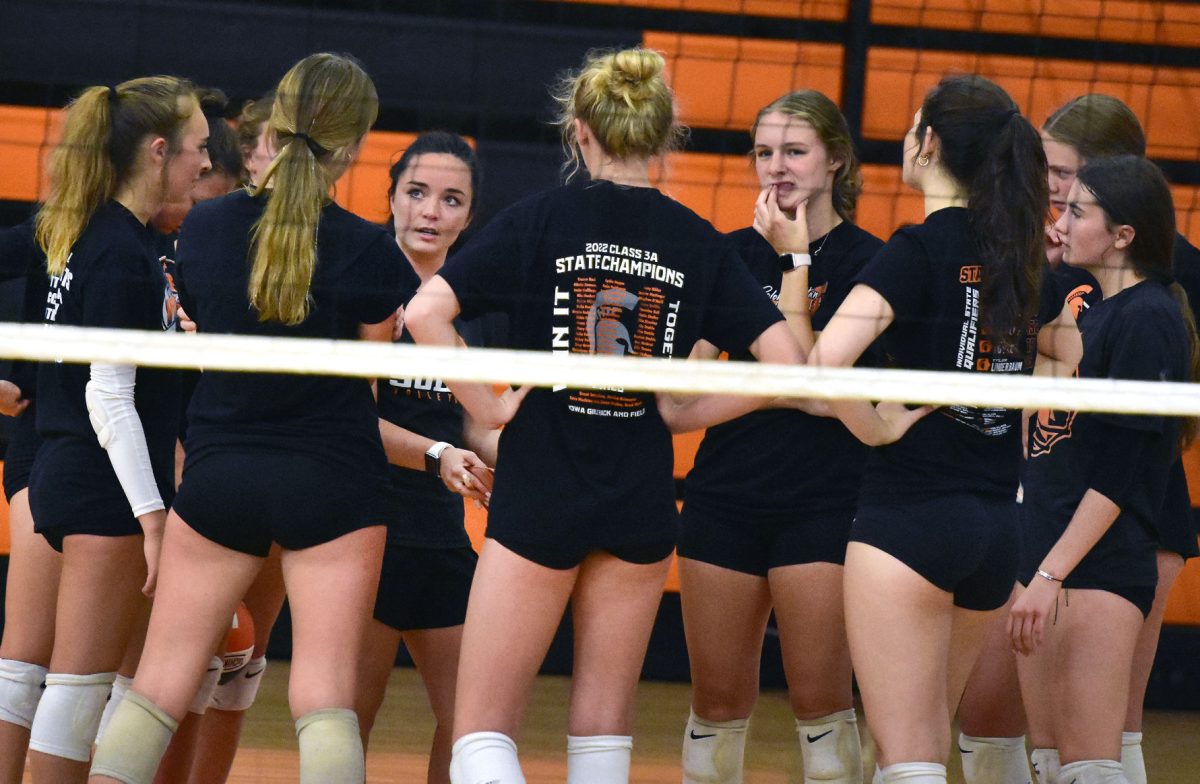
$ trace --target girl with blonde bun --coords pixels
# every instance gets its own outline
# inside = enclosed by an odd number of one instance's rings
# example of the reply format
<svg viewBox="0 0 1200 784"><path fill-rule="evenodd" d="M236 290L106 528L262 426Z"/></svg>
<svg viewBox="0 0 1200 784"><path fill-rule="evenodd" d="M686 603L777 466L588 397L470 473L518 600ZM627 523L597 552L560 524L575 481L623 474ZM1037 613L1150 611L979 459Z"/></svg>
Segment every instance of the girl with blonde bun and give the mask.
<svg viewBox="0 0 1200 784"><path fill-rule="evenodd" d="M743 413L764 401L705 397L683 406L617 387L539 389L495 396L488 384L450 384L472 419L487 426L509 422L501 437L487 535L469 599L458 678L451 777L454 784L524 783L515 742L532 683L569 601L574 625L574 671L568 720L568 782L604 784L629 780L635 692L677 532L671 430L705 425ZM685 357L698 339L766 361L798 363L804 355L774 307L729 245L709 224L650 185L649 162L669 150L679 133L659 53L637 48L589 54L580 71L565 76L558 91L559 122L573 168L585 167L591 179L532 196L505 210L425 285L406 310L406 323L418 343L455 345L454 319L496 310L509 313L514 347L563 353Z"/></svg>

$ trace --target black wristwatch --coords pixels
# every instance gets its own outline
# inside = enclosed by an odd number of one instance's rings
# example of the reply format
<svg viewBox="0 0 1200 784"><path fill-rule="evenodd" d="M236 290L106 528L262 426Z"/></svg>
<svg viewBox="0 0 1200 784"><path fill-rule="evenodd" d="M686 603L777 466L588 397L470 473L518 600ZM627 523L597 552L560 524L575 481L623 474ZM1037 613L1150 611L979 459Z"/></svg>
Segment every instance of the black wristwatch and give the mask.
<svg viewBox="0 0 1200 784"><path fill-rule="evenodd" d="M440 477L440 463L441 457L444 451L452 446L449 442L436 442L427 449L424 456L426 472L434 476Z"/></svg>

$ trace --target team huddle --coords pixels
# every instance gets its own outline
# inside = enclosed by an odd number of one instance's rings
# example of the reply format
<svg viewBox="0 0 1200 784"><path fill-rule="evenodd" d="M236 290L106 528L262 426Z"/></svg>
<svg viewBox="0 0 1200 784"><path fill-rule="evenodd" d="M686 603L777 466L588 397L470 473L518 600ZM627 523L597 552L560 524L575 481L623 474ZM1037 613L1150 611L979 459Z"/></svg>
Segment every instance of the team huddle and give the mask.
<svg viewBox="0 0 1200 784"><path fill-rule="evenodd" d="M1140 713L1168 590L1197 545L1180 455L1196 423L1172 417L645 393L615 387L508 389L450 380L178 371L99 362L19 366L0 386L2 412L16 417L3 472L13 535L0 666L0 783L21 782L27 753L33 782L221 782L227 778L243 720L264 673L266 640L286 595L293 622L289 696L304 783L364 781L367 742L401 641L416 663L436 719L428 782L523 784L516 743L530 689L569 602L575 631L566 767L570 784L629 781L635 692L671 558L677 553L693 697L681 748L684 784L739 784L767 617L776 617L806 783L862 784L865 773L851 682L856 680L875 745L874 783L945 784L953 718L968 784L1030 784L1078 784L1145 784ZM1036 129L1002 88L978 75L945 76L924 98L903 141L903 183L924 195L924 220L882 240L854 224L862 177L845 118L829 98L811 89L786 94L757 113L750 159L762 189L741 230L725 235L653 185L650 165L682 142L661 54L642 48L592 53L553 88L570 174L566 185L518 200L449 253L472 219L482 177L472 147L452 132L422 133L391 168L386 226L359 219L330 198L379 112L374 83L346 55L310 54L229 127L219 95L164 75L85 89L67 108L45 202L27 224L0 233L0 271L26 280L23 320L65 325L644 356L993 373L1193 382L1200 364L1189 296L1200 296L1200 253L1177 233L1170 191L1128 106L1103 94L1072 99ZM707 428L677 511L671 434ZM477 557L464 530L463 498L488 506L487 541ZM245 652L225 657L231 616L255 630Z"/></svg>

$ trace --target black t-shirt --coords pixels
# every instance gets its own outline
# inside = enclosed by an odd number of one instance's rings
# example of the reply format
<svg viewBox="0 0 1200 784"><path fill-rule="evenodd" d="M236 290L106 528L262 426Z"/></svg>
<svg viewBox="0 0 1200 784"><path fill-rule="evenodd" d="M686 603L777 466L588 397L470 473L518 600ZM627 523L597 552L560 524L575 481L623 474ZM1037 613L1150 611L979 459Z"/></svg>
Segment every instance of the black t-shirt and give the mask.
<svg viewBox="0 0 1200 784"><path fill-rule="evenodd" d="M770 519L794 519L799 515L854 512L868 449L835 418L811 416L798 410L757 410L737 419L709 428L700 446L685 485L685 502L734 514L748 512ZM822 330L852 288L854 279L883 243L877 238L849 222L843 222L822 238L815 238L809 247L821 249L814 254L809 272L808 307L814 331ZM783 276L775 250L756 230L747 227L730 234L749 270L773 301L778 301ZM748 352L739 352L730 359L754 360Z"/></svg>
<svg viewBox="0 0 1200 784"><path fill-rule="evenodd" d="M557 188L526 199L502 212L439 272L456 293L464 319L497 309L510 315L510 341L515 348L551 352L685 358L699 337L731 352L741 352L782 317L726 239L696 214L654 189L620 186L604 180ZM672 443L651 394L614 388L533 390L501 435L496 477L489 515L489 533L525 543L595 548L673 540L677 532Z"/></svg>
<svg viewBox="0 0 1200 784"><path fill-rule="evenodd" d="M1118 519L1087 556L1088 567L1094 570L1111 569L1132 585L1154 585L1158 578L1153 558L1130 561L1128 555L1154 549L1154 535L1163 506L1167 484L1177 458L1179 423L1174 417L1043 411L1037 416L1024 478L1023 514L1030 557L1042 558L1064 531L1095 474L1106 467L1096 465L1097 456L1106 451L1102 442L1108 427L1126 429L1147 436L1141 456L1127 467L1134 474L1124 498L1110 498L1122 508ZM1083 378L1113 378L1149 381L1181 381L1188 375L1188 338L1181 312L1164 285L1144 281L1094 305L1078 320L1085 347L1078 375Z"/></svg>
<svg viewBox="0 0 1200 784"><path fill-rule="evenodd" d="M43 321L49 286L45 255L37 245L34 237L35 225L35 216L31 216L28 220L16 226L0 229L0 280L24 279L20 323L39 323ZM12 362L7 378L20 388L24 397L32 400L36 395L37 362L17 360Z"/></svg>
<svg viewBox="0 0 1200 784"><path fill-rule="evenodd" d="M176 300L155 250L155 232L141 223L128 209L112 200L98 209L73 247L64 273L50 277L44 308L45 323L79 326L163 331L175 329ZM53 440L56 454L63 454L59 442L70 442L73 455L92 455L88 461L73 461L72 471L97 470L116 477L90 423L84 392L91 373L87 364L43 363L39 366L37 428L49 449ZM174 449L179 389L179 372L170 369L137 367L134 403L143 427L155 480L164 503L169 504L174 495Z"/></svg>
<svg viewBox="0 0 1200 784"><path fill-rule="evenodd" d="M883 347L894 364L907 369L1014 374L1032 373L1038 323L1054 314L1040 313L1016 339L996 340L985 333L980 322L980 289L983 267L970 232L965 208L946 208L930 214L922 224L899 229L856 279L879 293L892 307L896 317L882 336ZM898 442L871 450L862 490L863 504L888 505L899 499L927 500L949 493L983 494L1010 500L1015 497L1021 460L1021 411L1011 409L954 405L941 407L915 424Z"/></svg>
<svg viewBox="0 0 1200 784"><path fill-rule="evenodd" d="M390 543L429 548L449 548L469 546L470 541L464 528L463 497L447 489L440 477L389 463L390 486L381 508ZM459 401L441 378L393 378L378 380L378 408L380 418L414 433L463 448L464 411ZM485 346L482 319L456 322L456 329L468 346ZM401 336L400 343L413 344L406 330Z"/></svg>
<svg viewBox="0 0 1200 784"><path fill-rule="evenodd" d="M239 191L194 206L184 221L177 248L176 272L182 304L200 332L354 340L361 324L384 321L415 290L419 281L391 237L382 229L331 203L323 207L317 233L317 262L310 290L310 313L304 321L294 326L260 321L248 298L249 255L248 239L251 228L261 215L267 199ZM308 453L381 480L386 462L379 437L376 406L367 380L334 376L204 371L196 387L188 412L187 461L199 460L206 451L225 449L285 449Z"/></svg>

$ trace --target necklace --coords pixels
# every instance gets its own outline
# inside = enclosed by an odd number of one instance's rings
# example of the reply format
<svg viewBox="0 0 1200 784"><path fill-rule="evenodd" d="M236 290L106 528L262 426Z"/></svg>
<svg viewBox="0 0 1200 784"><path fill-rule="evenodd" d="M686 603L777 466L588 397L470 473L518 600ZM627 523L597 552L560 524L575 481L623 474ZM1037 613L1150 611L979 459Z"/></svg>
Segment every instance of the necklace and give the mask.
<svg viewBox="0 0 1200 784"><path fill-rule="evenodd" d="M828 240L834 229L830 229L830 231L826 233L819 246L814 250L810 251L810 255L815 258L816 256L820 254Z"/></svg>

